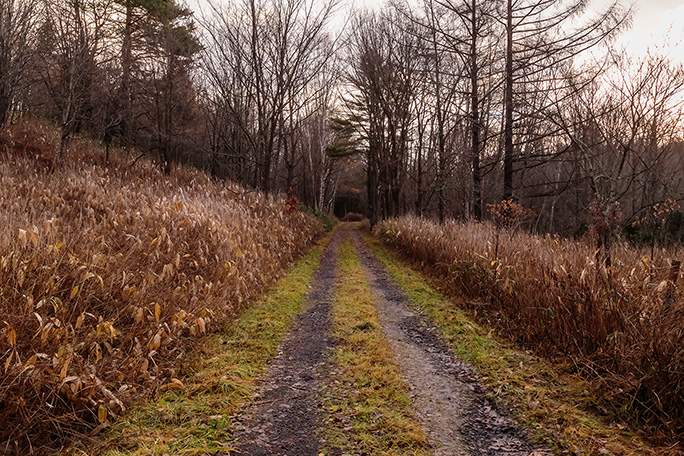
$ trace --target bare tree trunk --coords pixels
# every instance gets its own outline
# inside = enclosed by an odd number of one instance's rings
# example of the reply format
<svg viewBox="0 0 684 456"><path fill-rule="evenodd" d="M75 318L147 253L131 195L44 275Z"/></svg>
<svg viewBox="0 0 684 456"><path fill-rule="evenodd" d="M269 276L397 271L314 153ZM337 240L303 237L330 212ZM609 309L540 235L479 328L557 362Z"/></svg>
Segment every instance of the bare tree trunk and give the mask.
<svg viewBox="0 0 684 456"><path fill-rule="evenodd" d="M371 145L371 149L368 154L367 183L368 213L371 227L378 223L378 188L376 156L377 152L373 150Z"/></svg>
<svg viewBox="0 0 684 456"><path fill-rule="evenodd" d="M121 96L122 108L120 124L121 145L127 149L131 147L132 116L131 101L132 103L131 84L132 54L133 13L132 0L126 0L121 62L122 69L121 80Z"/></svg>
<svg viewBox="0 0 684 456"><path fill-rule="evenodd" d="M416 181L417 187L416 208L416 212L419 216L423 216L423 203L425 191L423 187L423 182L424 178L423 173L423 153L425 129L420 118L418 120L418 133L417 160L417 172Z"/></svg>
<svg viewBox="0 0 684 456"><path fill-rule="evenodd" d="M503 181L504 185L503 194L503 199L510 199L513 195L513 163L514 157L513 134L513 8L512 4L513 0L507 0L507 6L506 31L507 35L505 65L505 83L504 106L505 115L504 124L504 160Z"/></svg>
<svg viewBox="0 0 684 456"><path fill-rule="evenodd" d="M479 67L477 59L478 55L477 50L477 41L478 33L476 20L477 16L476 10L477 4L477 0L472 0L471 5L471 31L470 62L471 66L470 70L471 84L471 143L472 165L472 215L478 220L482 218L481 181L480 156L480 131L481 127L480 123L479 102L479 89L478 85Z"/></svg>

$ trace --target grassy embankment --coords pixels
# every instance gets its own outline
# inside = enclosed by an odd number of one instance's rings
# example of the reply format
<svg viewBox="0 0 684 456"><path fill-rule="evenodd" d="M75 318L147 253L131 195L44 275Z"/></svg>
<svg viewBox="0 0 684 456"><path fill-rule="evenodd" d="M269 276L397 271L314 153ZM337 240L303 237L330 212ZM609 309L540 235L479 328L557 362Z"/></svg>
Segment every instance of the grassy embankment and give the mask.
<svg viewBox="0 0 684 456"><path fill-rule="evenodd" d="M228 452L232 447L232 436L235 429L234 417L250 403L255 392L255 382L266 370L267 365L275 355L280 341L287 331L294 317L303 310L305 296L319 263L322 252L329 236L319 246L297 263L293 270L280 280L252 306L241 313L237 319L227 323L221 332L201 338L201 349L194 353L193 373L184 379L184 388L167 392L153 401L140 404L110 430L98 444L107 456L133 455L138 456L165 454L199 455L219 451Z"/></svg>
<svg viewBox="0 0 684 456"><path fill-rule="evenodd" d="M536 250L544 239L529 239L526 247L520 238L513 237L508 245L500 249L499 261L495 264L486 250L481 253L461 237L459 246L450 247L450 241L432 225L427 228L419 222L412 220L422 230L412 231L405 220L400 226L389 222L378 228L379 235L395 247L390 253L378 239L366 236L374 251L420 309L432 317L439 327L442 335L453 347L457 354L474 365L495 397L514 409L517 419L529 428L537 439L549 443L560 455L568 452L585 455L614 454L678 454L677 447L652 448L628 426L616 420L616 412L605 409L606 398L598 398L595 392L598 386L572 370L573 365L548 361L516 348L515 344L500 337L482 325L496 328L497 334L510 336L511 321L534 306L531 302L517 313L508 314L499 306L492 307L490 298L474 304L471 300L474 296L463 292L470 285L483 294L487 287L498 287L498 293L508 295L520 285L523 267L532 267L536 260L548 252ZM558 283L553 286L537 282L537 293L552 293L562 288ZM506 271L495 280L485 281L487 271L497 267ZM456 260L450 256L454 250L467 254L472 263ZM405 255L396 252L396 247L414 258L410 267L404 263ZM515 266L505 260L507 252L521 262ZM552 314L541 306L536 310L548 319ZM447 292L452 298L446 299L434 287ZM487 248L485 233L477 232ZM548 239L557 248L562 241ZM483 278L470 277L469 269ZM563 269L557 266L556 275ZM476 323L473 317L479 320L483 325ZM555 362L563 359L554 357Z"/></svg>
<svg viewBox="0 0 684 456"><path fill-rule="evenodd" d="M338 282L333 309L333 335L335 343L331 361L330 383L323 390L323 454L331 453L382 455L426 455L430 454L425 434L416 419L408 394L408 389L393 358L392 352L381 328L367 280L354 248L349 241L345 241L340 248Z"/></svg>
<svg viewBox="0 0 684 456"><path fill-rule="evenodd" d="M320 222L293 210L284 201L246 191L235 185L216 181L197 171L181 168L164 177L152 163L140 161L132 168L127 157L114 157L109 167L102 164L104 153L95 142L74 141L67 167L49 170L51 147L59 141L54 130L34 122L12 127L3 139L0 166L0 423L0 445L45 454L84 433L101 430L125 413L131 402L155 392L185 389L181 378L190 347L197 338L220 328L252 303L323 232Z"/></svg>

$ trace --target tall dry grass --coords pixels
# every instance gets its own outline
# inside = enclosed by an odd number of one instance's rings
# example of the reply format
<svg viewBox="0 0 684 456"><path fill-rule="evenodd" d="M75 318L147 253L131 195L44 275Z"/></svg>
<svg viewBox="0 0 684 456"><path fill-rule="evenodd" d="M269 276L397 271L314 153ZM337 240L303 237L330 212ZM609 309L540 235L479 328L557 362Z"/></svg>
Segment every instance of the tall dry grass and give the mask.
<svg viewBox="0 0 684 456"><path fill-rule="evenodd" d="M152 164L139 162L131 170L125 160L108 168L88 164L99 159L82 146L73 147L70 167L52 172L46 170L50 160L41 154L50 147L40 144L40 135L51 135L41 127L32 132L39 146L19 147L12 137L5 138L5 151L0 163L0 451L43 454L66 439L109 421L113 414L122 414L132 398L152 390L183 387L177 370L192 337L216 328L223 321L233 316L281 274L284 268L323 231L319 222L294 210L283 201L212 180L200 172L179 169L170 177L161 176Z"/></svg>
<svg viewBox="0 0 684 456"><path fill-rule="evenodd" d="M536 236L513 230L499 230L491 223L448 223L443 226L410 216L378 224L375 233L421 263L434 275L444 281L450 291L468 298L466 305L505 335L543 355L569 360L572 367L595 379L596 391L607 404L614 404L616 411L652 428L657 436L684 437L684 299L669 276L674 251L658 251L652 262L650 249L637 249L621 242L613 247L613 268L607 270L595 263L595 244L590 240L576 241L547 236Z"/></svg>

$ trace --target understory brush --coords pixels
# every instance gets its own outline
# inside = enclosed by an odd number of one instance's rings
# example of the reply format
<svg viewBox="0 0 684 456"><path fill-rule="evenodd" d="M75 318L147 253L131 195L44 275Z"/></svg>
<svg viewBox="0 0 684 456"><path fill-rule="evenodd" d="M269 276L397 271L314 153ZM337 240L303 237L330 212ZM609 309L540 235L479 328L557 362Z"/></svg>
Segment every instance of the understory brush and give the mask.
<svg viewBox="0 0 684 456"><path fill-rule="evenodd" d="M564 362L591 380L600 407L613 407L612 413L625 416L649 428L654 437L680 438L684 435L684 299L677 291L678 264L670 251L660 250L652 258L648 249L638 249L623 243L613 245L612 266L607 268L597 261L594 245L588 241L577 241L548 236L536 236L514 229L502 230L489 223L466 223L450 222L443 225L413 217L405 217L377 224L374 232L384 240L407 254L442 283L447 292L465 297L465 306L503 335L540 354Z"/></svg>
<svg viewBox="0 0 684 456"><path fill-rule="evenodd" d="M97 160L85 149L65 167L53 170L43 167L30 150L20 154L11 139L5 139L5 156L0 159L0 413L0 448L5 452L45 454L68 439L106 426L114 415L122 414L134 396L182 387L179 371L192 338L215 328L242 309L280 276L285 268L323 232L321 223L308 216L289 209L283 200L248 191L229 183L214 181L205 174L185 168L175 169L171 176L163 176L152 163L140 161L133 168L123 159L114 159L108 168L89 164Z"/></svg>

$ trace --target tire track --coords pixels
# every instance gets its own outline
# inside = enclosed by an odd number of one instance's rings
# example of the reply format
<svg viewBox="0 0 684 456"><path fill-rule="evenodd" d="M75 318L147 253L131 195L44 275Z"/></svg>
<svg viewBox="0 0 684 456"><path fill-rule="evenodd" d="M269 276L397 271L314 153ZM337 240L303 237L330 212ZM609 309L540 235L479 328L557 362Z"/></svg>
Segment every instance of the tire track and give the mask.
<svg viewBox="0 0 684 456"><path fill-rule="evenodd" d="M526 456L551 454L547 450L533 447L513 421L486 397L486 390L475 378L469 366L454 355L446 344L441 340L427 317L411 311L408 297L396 282L392 279L355 230L350 236L365 269L370 287L374 294L381 324L389 341L402 374L410 386L414 405L436 456L487 455Z"/></svg>
<svg viewBox="0 0 684 456"><path fill-rule="evenodd" d="M253 406L240 420L240 427L235 436L237 441L235 454L294 456L314 456L318 454L319 441L316 435L318 394L326 375L326 353L332 342L329 334L330 324L330 313L336 277L337 254L342 235L338 228L323 254L318 269L314 277L307 298L307 309L295 319L292 328L281 344L278 354L269 368Z"/></svg>

